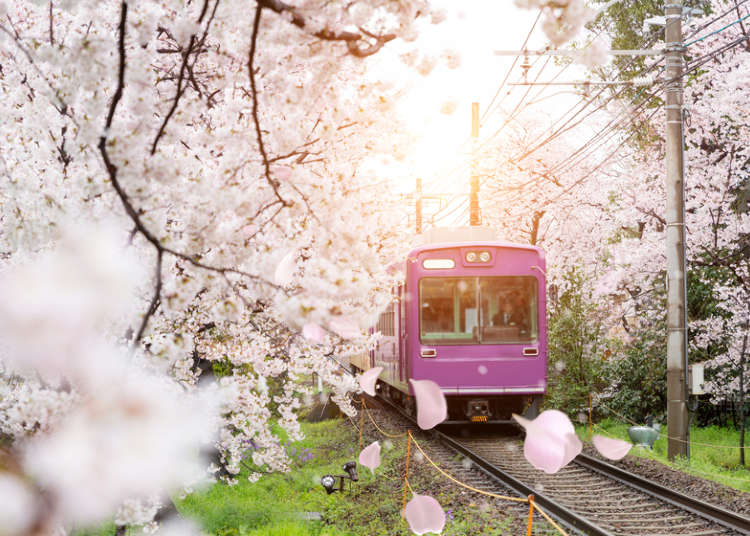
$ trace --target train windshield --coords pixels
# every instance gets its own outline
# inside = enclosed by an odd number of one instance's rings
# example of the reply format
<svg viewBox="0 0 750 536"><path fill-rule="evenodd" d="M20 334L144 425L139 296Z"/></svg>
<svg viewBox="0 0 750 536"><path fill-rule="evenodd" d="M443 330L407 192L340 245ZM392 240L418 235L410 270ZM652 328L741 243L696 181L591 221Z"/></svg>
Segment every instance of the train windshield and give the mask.
<svg viewBox="0 0 750 536"><path fill-rule="evenodd" d="M528 276L496 276L492 277L433 277L421 278L419 286L420 323L420 338L422 343L435 345L456 344L516 344L537 342L538 336L537 278Z"/></svg>

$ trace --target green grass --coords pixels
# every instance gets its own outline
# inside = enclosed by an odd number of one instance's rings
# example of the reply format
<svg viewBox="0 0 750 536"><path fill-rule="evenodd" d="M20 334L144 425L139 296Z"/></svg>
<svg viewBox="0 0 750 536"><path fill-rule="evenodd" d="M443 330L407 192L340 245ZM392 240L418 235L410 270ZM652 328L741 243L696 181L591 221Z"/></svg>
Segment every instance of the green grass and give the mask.
<svg viewBox="0 0 750 536"><path fill-rule="evenodd" d="M378 438L381 445L381 464L373 476L368 468L358 466L360 481L342 493L326 494L319 481L323 474L341 474L344 462L357 459L359 438L355 430L344 421L335 419L316 423L303 423L304 440L286 445L289 453L294 447L296 459L289 473L265 475L256 483L249 482L244 468L235 486L218 483L189 495L176 503L182 516L191 519L207 534L214 536L371 536L389 535L411 536L411 532L401 514L405 445L403 440L388 441L381 437L363 437L363 447ZM432 496L442 504L447 518L443 536L485 535L502 536L514 534L512 519L502 513L509 506L506 502L483 497L470 503L461 489L441 476L424 460L420 460L413 446L409 482L415 492ZM109 524L93 530L76 532L76 536L114 536L114 526ZM534 535L555 534L554 530L539 521L535 521ZM306 520L305 513L320 512L321 520ZM129 536L141 534L138 528L128 530ZM309 449L301 458L299 451Z"/></svg>
<svg viewBox="0 0 750 536"><path fill-rule="evenodd" d="M253 484L247 480L248 472L243 469L235 486L218 483L203 491L191 494L177 504L182 515L194 519L207 533L222 536L253 536L260 535L297 536L337 536L346 534L322 522L304 519L306 512L323 512L330 500L339 500L338 494L328 497L320 484L320 477L325 474L341 474L343 462L356 459L352 446L357 446L347 427L342 426L340 421L326 421L302 425L306 435L304 440L290 444L287 449L290 453L294 448L296 459L290 473L266 475ZM305 448L312 456L298 454Z"/></svg>
<svg viewBox="0 0 750 536"><path fill-rule="evenodd" d="M679 458L672 462L667 460L667 446L666 427L662 426L660 437L655 443L652 451L641 447L632 447L630 454L638 457L652 459L673 468L750 493L750 469L747 465L743 468L739 464L739 431L729 428L723 428L715 426L703 428L691 427L690 435L691 445L691 459ZM597 424L598 430L595 426L591 432L628 441L627 431L628 425L607 419ZM588 440L588 425L576 425L577 433L582 440ZM746 464L750 464L750 448L745 448ZM750 437L748 435L746 445L750 445Z"/></svg>
<svg viewBox="0 0 750 536"><path fill-rule="evenodd" d="M381 445L381 464L373 476L368 468L358 466L360 481L342 493L326 494L319 482L322 474L341 474L343 463L356 459L359 451L359 439L355 430L339 419L312 424L304 423L305 440L289 445L288 449L308 448L313 454L312 458L296 465L289 474L274 474L265 476L257 483L248 483L246 471L242 473L236 486L216 484L204 491L192 494L178 504L181 513L196 520L206 533L218 536L358 536L391 535L407 536L412 534L401 514L405 452L404 442L399 440L390 442L378 437L364 438L363 446L379 438ZM480 534L491 536L509 535L511 520L501 514L504 504L490 499L474 504L458 501L461 490L436 473L427 463L412 458L409 481L415 492L434 496L443 506L448 518L443 536L456 536ZM302 512L320 512L321 521L299 519ZM534 534L545 534L540 523Z"/></svg>

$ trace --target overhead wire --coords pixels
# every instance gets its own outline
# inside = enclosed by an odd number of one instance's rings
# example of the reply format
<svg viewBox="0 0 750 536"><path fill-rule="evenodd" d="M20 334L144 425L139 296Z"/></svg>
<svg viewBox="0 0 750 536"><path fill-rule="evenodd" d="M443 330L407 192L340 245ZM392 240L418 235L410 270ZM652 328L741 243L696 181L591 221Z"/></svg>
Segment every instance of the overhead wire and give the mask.
<svg viewBox="0 0 750 536"><path fill-rule="evenodd" d="M601 135L607 135L608 131L612 131L621 125L622 121L618 120L615 124L614 120L618 118L613 118L608 124L595 135L592 139L562 162L557 164L550 173L562 171L569 168L583 160L583 158L574 159L589 145L593 143ZM738 21L724 26L720 29L710 33L703 38L713 35L730 27ZM646 102L658 92L664 86L660 86L649 94L642 104ZM727 45L727 49L735 45L744 40L744 38L739 38L734 42ZM644 91L641 89L634 99L631 100L631 103ZM705 61L697 66L690 69L688 72L693 70L704 63ZM606 140L611 139L611 135L604 139ZM652 68L659 63L656 63L651 66ZM750 17L750 15L739 20ZM589 147L589 153L591 150L590 145ZM743 0L744 4L747 0ZM697 42L697 40L692 42ZM712 58L715 54L711 56Z"/></svg>
<svg viewBox="0 0 750 536"><path fill-rule="evenodd" d="M718 16L711 20L694 29L693 29L691 33L685 36L685 39L689 39L694 36L698 33L716 22L730 13L736 10L750 0L741 0Z"/></svg>
<svg viewBox="0 0 750 536"><path fill-rule="evenodd" d="M518 60L518 57L516 57L490 102L480 118L480 126L482 122L490 112L495 101L505 85L511 74ZM456 174L466 171L468 164L467 162L463 162L452 169L448 173L437 179L438 183L446 181ZM521 47L521 49L526 49L527 44L541 16L541 11L540 11L525 38ZM458 150L462 150L471 138L469 135L461 144Z"/></svg>
<svg viewBox="0 0 750 536"><path fill-rule="evenodd" d="M513 61L505 76L484 112L480 118L480 125L487 115L489 114L494 103L509 78L512 71L518 62L519 56L515 56ZM520 50L525 50L529 40L543 12L540 10L522 45Z"/></svg>
<svg viewBox="0 0 750 536"><path fill-rule="evenodd" d="M737 46L748 38L744 35L732 41L713 51L702 56L694 61L692 66L688 66L680 77L676 77L668 80L662 80L658 87L653 90L649 97L654 95L669 83L677 79L687 76L689 73L698 68L718 55L727 51ZM548 203L555 201L567 193L580 184L592 174L597 171L615 154L619 151L619 146L608 155L595 167L554 197L545 201ZM624 143L635 135L635 130L625 139L620 143ZM647 96L637 109L642 108L644 104L649 101ZM649 119L660 110L656 109L646 118ZM525 183L528 185L537 179ZM641 114L642 110L635 116L636 117Z"/></svg>
<svg viewBox="0 0 750 536"><path fill-rule="evenodd" d="M584 100L585 96L577 103L569 109L556 121L552 124L552 128L567 115L580 106L582 107L560 127L551 134L540 143L519 157L512 159L515 161L519 161L529 156L558 137L562 134L576 127L593 114L600 110L627 90L627 87L615 92L602 103L594 109L590 111L573 124L569 126L567 125L603 93L608 89L605 87L588 100ZM586 157L581 155L585 152L591 153L595 149L593 144L597 142L599 147L605 143L616 133L617 129L622 123L622 118L615 117L606 125L595 134L589 141L568 157L554 166L559 170L561 169L568 170L574 163L579 163ZM684 76L707 62L718 54L730 49L748 38L746 35L713 52L695 59L701 63L693 62L690 68L685 70ZM689 36L693 36L748 1L749 0L742 0L738 4L692 32ZM485 111L482 117L484 119L488 114L493 103L500 91L507 81L516 62L515 61L509 70L490 104ZM750 14L737 20L701 38L690 43L694 43L716 34L747 18ZM464 162L452 170L448 175L444 176L446 180L457 171L463 171L467 170L469 166L469 162ZM483 141L481 147L485 146L508 124L507 120L500 129L487 139ZM511 121L529 92L528 90L518 103L511 114ZM655 91L650 93L636 109L636 111L640 109L644 103L654 96L661 86ZM658 66L663 58L646 68L641 75L649 72ZM636 57L618 71L622 73L628 68L635 63ZM458 209L454 209L436 220L437 222L454 213ZM631 100L631 104L642 94L643 89ZM545 87L535 94L534 100L543 92ZM606 160L606 159L594 169L598 170ZM536 23L536 20L529 33L529 37ZM632 117L636 117L641 114L639 113ZM633 134L631 134L627 139L631 138ZM559 76L561 70L555 77ZM653 117L653 112L649 117ZM546 61L543 68L547 65ZM539 75L534 81L538 80ZM574 160L577 156L578 160ZM568 64L563 69L567 68ZM528 41L528 35L526 41Z"/></svg>
<svg viewBox="0 0 750 536"><path fill-rule="evenodd" d="M717 34L734 25L740 23L746 19L750 18L750 14L747 15L736 20L724 26L701 37L684 44L685 47L688 47L696 43L700 42L713 35Z"/></svg>

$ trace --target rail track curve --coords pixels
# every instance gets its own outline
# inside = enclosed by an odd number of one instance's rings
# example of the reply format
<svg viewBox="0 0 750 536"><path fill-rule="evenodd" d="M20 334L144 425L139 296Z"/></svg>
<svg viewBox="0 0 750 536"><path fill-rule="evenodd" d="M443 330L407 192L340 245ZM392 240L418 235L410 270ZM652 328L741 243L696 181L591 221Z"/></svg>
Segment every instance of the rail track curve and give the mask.
<svg viewBox="0 0 750 536"><path fill-rule="evenodd" d="M719 536L750 535L750 519L741 515L675 491L582 453L570 464L555 474L549 475L535 469L524 459L521 440L499 436L462 438L442 431L432 430L433 437L450 450L472 461L473 471L479 471L487 481L525 497L533 493L535 502L566 528L578 533L595 536ZM414 418L386 399L380 397L374 399L416 426Z"/></svg>

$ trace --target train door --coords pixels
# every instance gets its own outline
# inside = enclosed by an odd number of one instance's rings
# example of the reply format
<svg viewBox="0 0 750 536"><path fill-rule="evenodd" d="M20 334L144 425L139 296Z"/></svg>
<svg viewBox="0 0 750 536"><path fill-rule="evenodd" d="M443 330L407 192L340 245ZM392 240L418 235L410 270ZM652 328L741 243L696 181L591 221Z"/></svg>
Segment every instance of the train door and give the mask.
<svg viewBox="0 0 750 536"><path fill-rule="evenodd" d="M399 382L405 382L407 377L406 368L407 363L406 332L406 314L405 316L406 307L405 292L404 285L399 285L397 290L398 312L398 324L397 331L399 343L398 347L399 377Z"/></svg>

